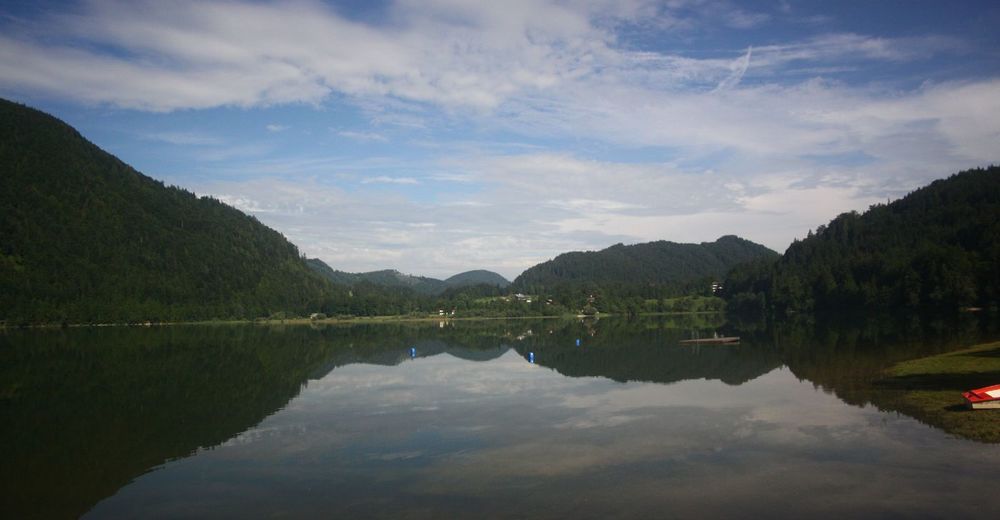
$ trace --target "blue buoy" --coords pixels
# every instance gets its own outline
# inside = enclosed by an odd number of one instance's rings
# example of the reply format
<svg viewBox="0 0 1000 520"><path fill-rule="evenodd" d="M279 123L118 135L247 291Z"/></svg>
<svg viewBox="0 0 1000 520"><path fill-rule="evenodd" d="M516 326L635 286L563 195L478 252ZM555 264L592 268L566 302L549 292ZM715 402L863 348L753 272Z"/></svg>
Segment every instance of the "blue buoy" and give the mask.
<svg viewBox="0 0 1000 520"><path fill-rule="evenodd" d="M410 356L411 358L415 358L416 356L416 351L415 347L411 347L410 350Z"/></svg>
<svg viewBox="0 0 1000 520"><path fill-rule="evenodd" d="M576 346L580 346L581 345L581 341L578 337L578 339L576 339Z"/></svg>
<svg viewBox="0 0 1000 520"><path fill-rule="evenodd" d="M534 363L535 361L535 356L534 352L529 352L528 359L530 363Z"/></svg>

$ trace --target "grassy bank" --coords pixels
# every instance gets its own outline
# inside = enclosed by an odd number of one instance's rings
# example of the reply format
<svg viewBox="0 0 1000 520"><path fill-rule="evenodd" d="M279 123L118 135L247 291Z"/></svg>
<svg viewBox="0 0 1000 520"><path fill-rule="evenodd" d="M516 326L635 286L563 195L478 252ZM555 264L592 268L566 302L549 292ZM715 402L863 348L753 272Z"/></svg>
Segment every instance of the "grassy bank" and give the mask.
<svg viewBox="0 0 1000 520"><path fill-rule="evenodd" d="M887 370L886 377L875 384L892 395L890 407L959 436L983 442L1000 443L1000 410L971 410L966 408L961 393L967 390L1000 383L1000 341L944 354L902 362Z"/></svg>

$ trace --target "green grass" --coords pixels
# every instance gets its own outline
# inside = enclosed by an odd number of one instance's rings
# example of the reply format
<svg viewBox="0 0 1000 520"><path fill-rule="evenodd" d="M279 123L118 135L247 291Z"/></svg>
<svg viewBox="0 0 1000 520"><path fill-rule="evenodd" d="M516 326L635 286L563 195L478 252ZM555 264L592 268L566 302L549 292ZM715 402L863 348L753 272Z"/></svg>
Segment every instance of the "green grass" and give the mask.
<svg viewBox="0 0 1000 520"><path fill-rule="evenodd" d="M912 360L897 364L890 371L890 375L900 377L922 374L954 374L995 373L1000 372L1000 342L980 345L962 350L934 356Z"/></svg>
<svg viewBox="0 0 1000 520"><path fill-rule="evenodd" d="M1000 443L1000 410L969 410L960 394L967 390L1000 383L1000 341L976 346L968 349L898 363L886 371L886 377L875 384L891 394L891 407L958 436L983 442Z"/></svg>

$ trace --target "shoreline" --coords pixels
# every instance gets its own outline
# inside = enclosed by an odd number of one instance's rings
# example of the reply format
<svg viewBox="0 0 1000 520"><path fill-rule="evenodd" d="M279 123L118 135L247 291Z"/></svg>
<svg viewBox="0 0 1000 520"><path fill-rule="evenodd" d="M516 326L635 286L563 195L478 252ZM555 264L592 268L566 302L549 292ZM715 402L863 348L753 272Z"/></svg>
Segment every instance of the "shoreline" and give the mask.
<svg viewBox="0 0 1000 520"><path fill-rule="evenodd" d="M461 317L429 315L425 316L395 315L348 317L319 319L301 318L271 319L229 319L131 323L123 322L99 323L48 323L24 325L16 325L0 324L0 330L81 328L118 327L151 327L189 325L304 325L320 324L331 325L339 324L384 323L443 322L542 319L597 319L622 316L621 314L607 313L601 313L591 316L575 314L512 316L469 316ZM680 316L711 315L723 313L725 311L693 311L689 312L671 312L641 313L637 315L642 317L655 316Z"/></svg>
<svg viewBox="0 0 1000 520"><path fill-rule="evenodd" d="M967 407L961 392L1000 382L1000 340L970 346L956 351L900 362L886 369L882 378L873 384L877 387L881 387L888 399L881 401L880 405L899 411L956 436L979 442L995 444L1000 442L1000 410L973 410Z"/></svg>

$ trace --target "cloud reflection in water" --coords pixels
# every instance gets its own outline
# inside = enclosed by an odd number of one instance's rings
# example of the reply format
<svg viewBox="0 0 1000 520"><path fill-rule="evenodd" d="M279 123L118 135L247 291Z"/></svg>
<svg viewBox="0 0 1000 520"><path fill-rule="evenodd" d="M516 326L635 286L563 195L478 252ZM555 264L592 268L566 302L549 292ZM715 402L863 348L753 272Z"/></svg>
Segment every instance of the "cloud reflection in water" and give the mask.
<svg viewBox="0 0 1000 520"><path fill-rule="evenodd" d="M92 516L213 514L254 515L265 509L293 516L333 515L554 517L763 515L878 516L891 513L940 515L985 512L968 491L976 482L1000 479L1000 450L952 438L908 418L846 405L781 367L738 387L710 380L690 380L666 385L640 382L620 383L598 377L571 378L527 361L512 350L486 362L469 362L444 353L388 366L357 364L340 367L310 385L285 408L227 443L143 476L91 511Z"/></svg>

